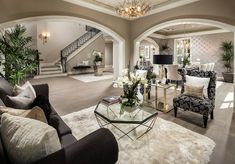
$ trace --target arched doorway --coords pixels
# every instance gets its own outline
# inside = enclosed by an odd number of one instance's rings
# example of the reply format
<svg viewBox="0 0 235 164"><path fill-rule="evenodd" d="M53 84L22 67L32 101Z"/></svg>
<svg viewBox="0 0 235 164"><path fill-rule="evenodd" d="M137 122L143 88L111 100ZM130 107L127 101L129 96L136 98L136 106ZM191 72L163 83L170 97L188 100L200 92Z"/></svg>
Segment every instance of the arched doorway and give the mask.
<svg viewBox="0 0 235 164"><path fill-rule="evenodd" d="M133 59L134 64L137 60L139 55L138 51L139 47L139 45L140 41L147 37L156 31L160 30L160 29L175 25L186 24L199 24L212 26L227 30L232 32L235 34L235 26L221 22L208 19L187 18L186 18L184 19L178 19L165 22L154 26L150 28L137 37L134 41L134 52ZM235 72L235 57L234 59L234 65L233 68ZM233 94L233 97L235 97L235 91ZM235 46L235 41L234 43L234 48ZM234 89L235 87L235 82L234 84ZM233 104L234 104L233 106L235 105L235 101ZM235 39L235 35L234 36Z"/></svg>
<svg viewBox="0 0 235 164"><path fill-rule="evenodd" d="M109 28L102 25L96 22L89 20L81 18L69 16L40 16L36 17L31 17L17 20L4 23L1 24L1 27L9 27L15 25L13 24L21 23L25 23L35 21L47 21L54 22L58 21L69 22L81 22L89 26L94 27L108 34L114 38L113 47L114 56L114 60L115 62L113 63L114 69L114 78L117 78L121 72L124 67L125 63L125 41L123 37L122 37L114 31Z"/></svg>

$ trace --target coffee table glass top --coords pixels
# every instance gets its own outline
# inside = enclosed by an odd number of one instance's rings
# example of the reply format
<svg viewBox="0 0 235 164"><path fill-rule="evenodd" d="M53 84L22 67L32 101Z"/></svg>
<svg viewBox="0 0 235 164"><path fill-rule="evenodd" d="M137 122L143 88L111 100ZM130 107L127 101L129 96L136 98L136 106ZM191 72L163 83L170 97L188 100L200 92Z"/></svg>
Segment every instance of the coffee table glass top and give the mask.
<svg viewBox="0 0 235 164"><path fill-rule="evenodd" d="M109 105L102 102L99 102L95 110L95 114L97 114L104 119L111 123L126 123L137 124L141 124L152 118L157 116L157 110L150 105L149 104L145 104L141 106L136 107L136 109L135 111L131 113L125 112L122 114L120 114L121 106L119 103L117 103Z"/></svg>

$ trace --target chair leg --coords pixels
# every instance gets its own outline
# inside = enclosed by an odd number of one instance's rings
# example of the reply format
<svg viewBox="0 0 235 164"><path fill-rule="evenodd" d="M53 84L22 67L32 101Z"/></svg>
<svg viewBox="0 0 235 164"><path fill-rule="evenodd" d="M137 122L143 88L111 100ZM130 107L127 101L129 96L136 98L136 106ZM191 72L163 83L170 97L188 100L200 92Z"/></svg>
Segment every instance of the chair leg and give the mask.
<svg viewBox="0 0 235 164"><path fill-rule="evenodd" d="M148 92L148 99L149 101L151 97L150 96L150 92Z"/></svg>
<svg viewBox="0 0 235 164"><path fill-rule="evenodd" d="M207 116L203 116L204 129L205 127L206 129L207 125L208 117Z"/></svg>
<svg viewBox="0 0 235 164"><path fill-rule="evenodd" d="M177 107L174 107L174 114L176 118L177 116Z"/></svg>
<svg viewBox="0 0 235 164"><path fill-rule="evenodd" d="M212 121L214 118L214 116L213 111L212 109L211 116L210 114Z"/></svg>

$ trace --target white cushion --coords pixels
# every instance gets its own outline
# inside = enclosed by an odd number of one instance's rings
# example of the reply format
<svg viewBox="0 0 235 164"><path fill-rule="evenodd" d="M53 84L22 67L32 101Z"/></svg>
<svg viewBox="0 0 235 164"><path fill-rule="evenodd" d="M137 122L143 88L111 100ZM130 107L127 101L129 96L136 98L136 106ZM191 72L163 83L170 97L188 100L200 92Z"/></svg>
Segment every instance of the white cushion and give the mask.
<svg viewBox="0 0 235 164"><path fill-rule="evenodd" d="M24 92L24 96L27 97L34 98L35 100L36 96L36 93L33 87L29 81L28 81L22 86L20 86L16 85L15 87L16 95L18 95L23 92L23 91L27 89L27 92Z"/></svg>
<svg viewBox="0 0 235 164"><path fill-rule="evenodd" d="M13 163L31 163L61 149L61 145L56 131L53 127L50 126L45 123L35 120L21 117L17 116L13 116L6 113L3 113L1 121L1 134L2 140L8 156L12 164Z"/></svg>
<svg viewBox="0 0 235 164"><path fill-rule="evenodd" d="M146 78L147 76L147 70L136 70L136 75L142 77L142 78Z"/></svg>
<svg viewBox="0 0 235 164"><path fill-rule="evenodd" d="M191 76L186 75L186 83L191 85L198 86L204 86L203 91L204 96L207 98L208 96L207 90L209 85L210 79L211 78L206 78Z"/></svg>
<svg viewBox="0 0 235 164"><path fill-rule="evenodd" d="M16 96L14 97L10 96L6 96L10 99L6 101L10 101L10 102L12 105L12 107L22 109L28 109L33 102L35 100L27 97Z"/></svg>

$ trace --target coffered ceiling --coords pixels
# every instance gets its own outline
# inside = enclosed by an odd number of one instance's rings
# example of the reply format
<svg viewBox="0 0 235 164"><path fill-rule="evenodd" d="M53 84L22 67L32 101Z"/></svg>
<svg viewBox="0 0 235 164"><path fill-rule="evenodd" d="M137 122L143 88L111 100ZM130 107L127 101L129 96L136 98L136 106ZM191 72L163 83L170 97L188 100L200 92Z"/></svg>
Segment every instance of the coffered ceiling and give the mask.
<svg viewBox="0 0 235 164"><path fill-rule="evenodd" d="M102 12L108 14L116 16L120 16L116 13L116 8L123 4L125 0L64 0L64 1L78 5L85 7ZM198 1L200 0L145 0L145 2L149 4L151 8L151 10L145 15L149 15L167 10L177 7L181 6Z"/></svg>

